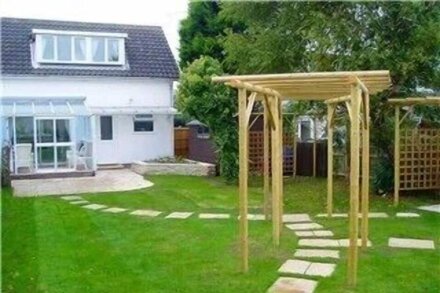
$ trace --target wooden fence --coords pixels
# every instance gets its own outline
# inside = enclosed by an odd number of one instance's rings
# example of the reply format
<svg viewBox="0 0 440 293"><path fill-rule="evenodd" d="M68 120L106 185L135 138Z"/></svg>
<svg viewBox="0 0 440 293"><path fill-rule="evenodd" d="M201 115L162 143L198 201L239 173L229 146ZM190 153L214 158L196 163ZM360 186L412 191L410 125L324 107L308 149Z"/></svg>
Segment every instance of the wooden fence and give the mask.
<svg viewBox="0 0 440 293"><path fill-rule="evenodd" d="M292 175L294 174L302 176L313 176L313 143L309 142L297 142L295 151L295 138L290 134L283 134L283 175ZM264 167L264 153L263 146L264 140L262 131L251 131L249 134L249 158L250 162L249 169L251 173L259 175L263 173ZM316 176L326 176L327 172L327 146L326 141L316 142ZM295 153L297 161L295 160Z"/></svg>
<svg viewBox="0 0 440 293"><path fill-rule="evenodd" d="M175 128L174 131L174 152L175 156L187 157L188 156L189 144L189 128Z"/></svg>
<svg viewBox="0 0 440 293"><path fill-rule="evenodd" d="M402 130L400 137L400 190L436 189L440 189L440 129L410 129L408 130Z"/></svg>

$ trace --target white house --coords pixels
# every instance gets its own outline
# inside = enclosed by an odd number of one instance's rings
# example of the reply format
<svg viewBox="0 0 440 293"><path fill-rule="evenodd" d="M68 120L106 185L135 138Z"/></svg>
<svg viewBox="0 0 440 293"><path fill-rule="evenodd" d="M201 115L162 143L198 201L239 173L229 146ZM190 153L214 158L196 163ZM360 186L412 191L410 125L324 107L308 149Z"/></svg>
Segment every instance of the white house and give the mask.
<svg viewBox="0 0 440 293"><path fill-rule="evenodd" d="M7 18L1 18L1 115L3 144L10 144L12 151L11 171L15 174L25 174L94 171L100 164L129 164L137 160L144 160L173 155L173 116L175 112L173 108L172 85L180 74L161 27L148 26L93 23Z"/></svg>

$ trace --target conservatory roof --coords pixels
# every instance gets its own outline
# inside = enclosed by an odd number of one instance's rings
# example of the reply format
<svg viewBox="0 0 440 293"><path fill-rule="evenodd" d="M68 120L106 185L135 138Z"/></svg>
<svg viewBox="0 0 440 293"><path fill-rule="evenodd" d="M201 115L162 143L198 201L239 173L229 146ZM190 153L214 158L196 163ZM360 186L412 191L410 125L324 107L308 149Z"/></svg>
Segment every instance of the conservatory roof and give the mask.
<svg viewBox="0 0 440 293"><path fill-rule="evenodd" d="M215 82L223 82L232 87L254 89L260 92L264 92L268 95L278 96L285 99L308 100L325 100L350 95L351 91L351 86L355 80L359 80L368 90L369 94L374 94L383 91L391 86L391 80L389 70L377 70L375 71L349 71L327 72L297 73L271 74L249 75L243 75L221 76L211 78Z"/></svg>
<svg viewBox="0 0 440 293"><path fill-rule="evenodd" d="M0 102L1 116L5 117L26 116L44 116L48 117L57 116L89 116L91 113L85 103L85 98L81 97L71 97L67 98L53 97L29 97L25 98L21 97L1 97Z"/></svg>

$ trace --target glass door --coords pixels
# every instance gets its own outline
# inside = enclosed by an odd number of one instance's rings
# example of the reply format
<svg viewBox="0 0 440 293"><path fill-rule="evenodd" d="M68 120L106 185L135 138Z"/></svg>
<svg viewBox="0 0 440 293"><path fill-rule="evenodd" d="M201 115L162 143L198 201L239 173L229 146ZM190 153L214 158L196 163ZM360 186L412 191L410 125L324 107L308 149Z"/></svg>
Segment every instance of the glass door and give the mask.
<svg viewBox="0 0 440 293"><path fill-rule="evenodd" d="M35 118L36 140L36 148L35 157L36 169L40 172L46 172L67 171L75 169L74 150L74 145L72 137L72 119L66 118Z"/></svg>

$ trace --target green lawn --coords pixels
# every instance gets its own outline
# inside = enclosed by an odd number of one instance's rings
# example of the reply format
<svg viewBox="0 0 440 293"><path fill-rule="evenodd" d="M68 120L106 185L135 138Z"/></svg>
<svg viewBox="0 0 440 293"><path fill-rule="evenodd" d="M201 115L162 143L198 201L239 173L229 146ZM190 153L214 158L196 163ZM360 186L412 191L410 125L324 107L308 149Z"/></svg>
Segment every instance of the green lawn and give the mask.
<svg viewBox="0 0 440 293"><path fill-rule="evenodd" d="M237 243L238 229L237 222L233 220L203 221L194 217L187 220L169 220L162 217L147 219L124 214L108 214L84 209L70 204L56 197L34 198L13 198L7 188L2 195L2 292L264 292L277 278L276 270L286 259L291 258L298 239L288 229L283 231L281 247L275 249L271 242L271 224L264 222L250 222L250 272L244 275L239 272ZM345 251L338 262L337 269L332 277L320 280L317 292L440 292L440 215L419 211L422 217L415 219L371 219L370 224L370 237L373 247L361 253L358 290L350 290L345 287ZM237 214L237 187L224 184L219 178L202 178L179 176L155 176L148 179L156 184L150 189L120 193L90 194L82 196L95 203L130 208L149 208L165 211L228 212ZM285 181L285 203L287 212L306 212L313 215L324 211L326 179L298 178ZM418 197L404 197L398 210L393 207L389 198L372 197L371 206L373 211L385 211L392 215L397 211L409 211L418 205L438 202L438 198L426 194ZM437 249L433 251L398 250L386 247L390 236L434 239ZM342 180L335 183L335 211L346 212L348 196L346 183ZM337 237L347 237L347 223L345 219L319 219L318 222L333 230ZM250 204L253 211L261 211L262 194L259 180L253 178L250 190Z"/></svg>

